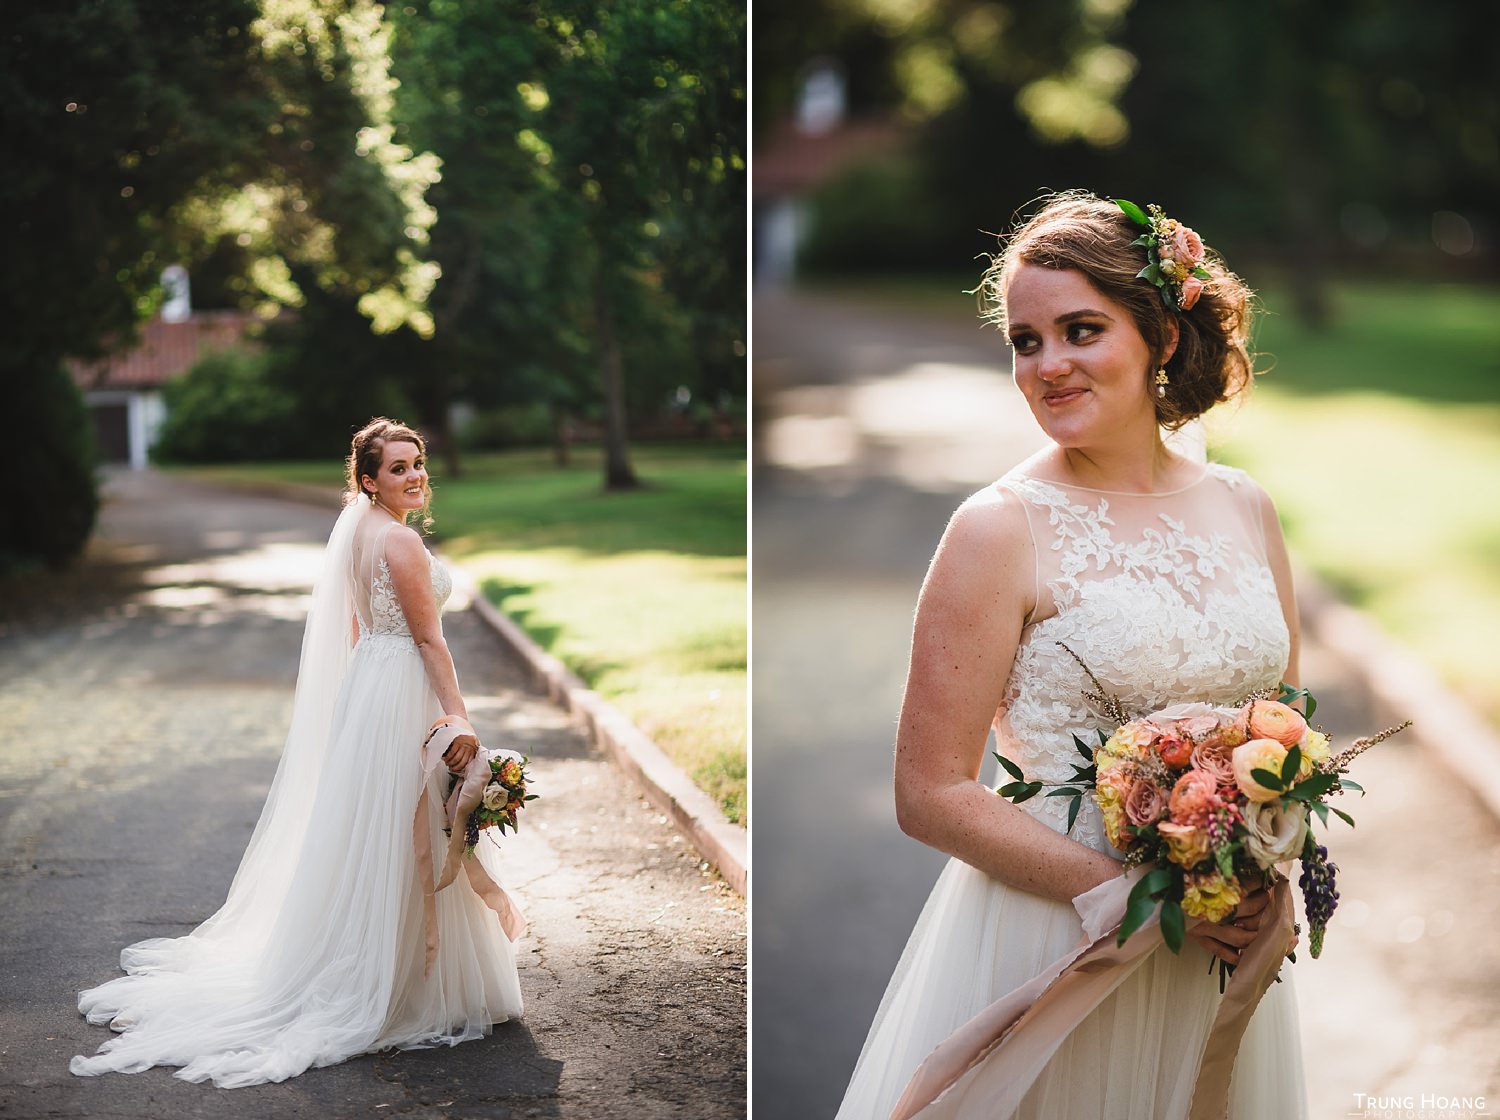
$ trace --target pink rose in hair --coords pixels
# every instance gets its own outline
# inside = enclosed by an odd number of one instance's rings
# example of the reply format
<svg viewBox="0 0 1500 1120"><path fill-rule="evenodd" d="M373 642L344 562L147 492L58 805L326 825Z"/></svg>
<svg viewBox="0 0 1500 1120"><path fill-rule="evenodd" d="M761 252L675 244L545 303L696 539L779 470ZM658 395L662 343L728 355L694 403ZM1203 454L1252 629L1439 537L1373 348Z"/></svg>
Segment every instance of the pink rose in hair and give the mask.
<svg viewBox="0 0 1500 1120"><path fill-rule="evenodd" d="M1189 277L1183 281L1178 299L1179 310L1185 311L1190 310L1196 303L1203 292L1204 286L1203 282L1195 277Z"/></svg>
<svg viewBox="0 0 1500 1120"><path fill-rule="evenodd" d="M1189 227L1178 224L1172 235L1172 242L1170 252L1164 254L1180 262L1189 270L1201 264L1205 253L1203 242L1197 233Z"/></svg>

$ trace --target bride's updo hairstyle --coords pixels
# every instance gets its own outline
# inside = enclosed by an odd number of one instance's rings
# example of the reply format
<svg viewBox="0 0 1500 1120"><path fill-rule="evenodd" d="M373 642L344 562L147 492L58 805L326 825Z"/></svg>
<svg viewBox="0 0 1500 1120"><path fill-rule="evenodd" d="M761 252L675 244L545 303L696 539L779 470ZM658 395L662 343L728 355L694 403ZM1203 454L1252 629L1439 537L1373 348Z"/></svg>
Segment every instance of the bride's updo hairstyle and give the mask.
<svg viewBox="0 0 1500 1120"><path fill-rule="evenodd" d="M361 480L364 476L376 477L383 462L385 443L390 442L410 442L418 447L420 455L425 458L427 454L425 441L419 432L403 423L383 417L373 419L353 436L346 464L346 490L344 501L345 506L357 499L368 496L362 487ZM431 501L432 494L430 484L424 481L424 504L421 510L421 523L424 530L432 526Z"/></svg>
<svg viewBox="0 0 1500 1120"><path fill-rule="evenodd" d="M1128 310L1154 357L1147 381L1161 426L1173 430L1247 389L1255 373L1248 346L1253 293L1209 248L1201 265L1211 276L1202 282L1202 292L1189 311L1175 311L1165 305L1158 287L1137 275L1147 263L1147 248L1132 244L1144 231L1113 202L1079 190L1050 196L1040 210L1017 225L981 280L981 299L986 319L1006 327L1004 295L1007 274L1017 260L1048 269L1078 271L1106 297ZM1177 349L1166 363L1161 363L1174 317L1179 329ZM1150 376L1159 365L1169 377L1162 396L1149 387Z"/></svg>

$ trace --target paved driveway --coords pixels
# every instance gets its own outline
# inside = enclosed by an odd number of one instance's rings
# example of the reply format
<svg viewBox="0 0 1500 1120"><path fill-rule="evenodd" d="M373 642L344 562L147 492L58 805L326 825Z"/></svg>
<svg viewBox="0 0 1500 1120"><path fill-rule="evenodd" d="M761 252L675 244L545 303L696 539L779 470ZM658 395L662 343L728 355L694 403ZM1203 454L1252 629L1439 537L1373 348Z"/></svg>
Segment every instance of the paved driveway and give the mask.
<svg viewBox="0 0 1500 1120"><path fill-rule="evenodd" d="M72 574L6 585L0 616L0 1099L0 1117L529 1117L733 1117L745 1115L744 910L637 792L524 678L470 612L450 608L445 625L475 724L486 742L518 745L532 754L537 793L520 835L506 839L513 885L527 908L531 929L520 956L527 1017L458 1048L366 1056L276 1085L229 1091L177 1081L165 1070L81 1080L66 1072L70 1055L92 1051L108 1034L76 1015L75 992L114 976L120 947L132 940L185 933L220 904L270 782L288 719L307 593L334 512L268 498L228 495L157 474L113 475L98 537L86 564Z"/></svg>
<svg viewBox="0 0 1500 1120"><path fill-rule="evenodd" d="M756 305L756 472L754 480L754 1094L757 1117L817 1120L835 1111L882 992L944 857L901 835L893 820L889 773L912 611L928 558L957 502L1029 454L1039 437L1007 374L1001 339L958 314L945 318L830 298L763 296ZM1500 1088L1500 826L1437 762L1393 741L1366 756L1356 776L1370 796L1350 806L1359 828L1334 832L1342 898L1322 959L1296 965L1313 1120L1359 1115L1354 1094L1487 1097L1493 1115ZM1344 741L1399 718L1361 690L1351 669L1310 640L1302 672L1320 696L1319 720Z"/></svg>

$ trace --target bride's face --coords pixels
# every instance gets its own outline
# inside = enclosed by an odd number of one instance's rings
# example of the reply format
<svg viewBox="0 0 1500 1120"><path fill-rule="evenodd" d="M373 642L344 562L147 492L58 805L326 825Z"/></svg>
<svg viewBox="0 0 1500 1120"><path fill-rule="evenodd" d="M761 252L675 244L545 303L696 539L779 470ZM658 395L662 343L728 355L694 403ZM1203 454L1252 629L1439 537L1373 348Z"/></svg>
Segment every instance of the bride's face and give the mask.
<svg viewBox="0 0 1500 1120"><path fill-rule="evenodd" d="M406 441L389 441L384 444L382 462L376 476L364 475L361 482L367 494L372 492L385 507L399 514L421 509L427 501L427 474L424 457L416 444Z"/></svg>
<svg viewBox="0 0 1500 1120"><path fill-rule="evenodd" d="M1155 364L1150 350L1128 310L1100 293L1082 273L1072 270L1053 270L1018 260L1008 272L1005 293L1008 338L1014 352L1014 378L1038 423L1052 440L1063 448L1086 448L1133 438L1133 433L1155 436L1157 421L1149 386Z"/></svg>

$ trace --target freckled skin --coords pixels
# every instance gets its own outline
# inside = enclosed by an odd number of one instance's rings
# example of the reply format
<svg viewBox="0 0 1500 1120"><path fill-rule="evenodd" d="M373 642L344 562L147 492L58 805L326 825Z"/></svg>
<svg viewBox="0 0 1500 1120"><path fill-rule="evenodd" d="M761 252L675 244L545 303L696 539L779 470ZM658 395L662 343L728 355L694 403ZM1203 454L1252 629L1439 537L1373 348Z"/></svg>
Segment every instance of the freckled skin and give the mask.
<svg viewBox="0 0 1500 1120"><path fill-rule="evenodd" d="M1119 862L1051 829L978 782L989 727L1002 698L1024 627L1036 609L1033 548L1021 500L993 484L970 497L955 512L931 563L918 604L895 754L896 807L899 824L908 834L1010 885L1065 903L1121 873ZM1046 269L1021 261L1014 265L1005 285L1007 332L1015 353L1015 380L1039 424L1055 444L1038 462L1054 477L1094 488L1146 493L1175 489L1202 469L1164 447L1151 398L1151 376L1176 348L1175 322L1164 354L1154 356L1129 314L1076 271ZM1248 928L1194 925L1188 935L1230 962L1253 937L1267 894L1258 890L1236 912ZM1289 567L1274 510L1266 499L1263 510L1269 557L1293 642L1286 680L1297 680L1297 623Z"/></svg>

